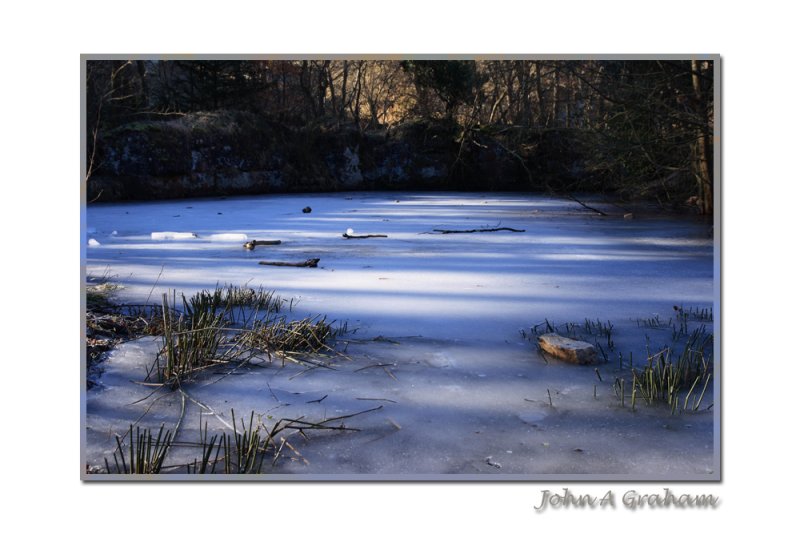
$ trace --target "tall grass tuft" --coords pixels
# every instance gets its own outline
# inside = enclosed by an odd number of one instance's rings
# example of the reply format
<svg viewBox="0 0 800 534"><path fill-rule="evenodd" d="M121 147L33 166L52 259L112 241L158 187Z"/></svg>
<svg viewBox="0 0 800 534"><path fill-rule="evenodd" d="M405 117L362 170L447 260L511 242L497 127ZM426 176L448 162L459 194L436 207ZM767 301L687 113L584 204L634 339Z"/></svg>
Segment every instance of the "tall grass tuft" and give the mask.
<svg viewBox="0 0 800 534"><path fill-rule="evenodd" d="M230 435L224 434L221 440L224 451L224 473L229 474L249 474L260 473L268 443L266 439L262 446L259 434L259 424L254 429L254 412L250 413L249 424L246 428L243 419L241 421L241 431L237 431L235 412L231 409L231 415L233 423L233 440Z"/></svg>
<svg viewBox="0 0 800 534"><path fill-rule="evenodd" d="M687 320L707 322L713 321L713 308L697 307L698 308L692 307L686 308L682 306L673 306L676 313L679 318L686 318Z"/></svg>
<svg viewBox="0 0 800 534"><path fill-rule="evenodd" d="M245 363L253 357L264 355L271 361L273 357L288 358L290 354L303 353L318 354L333 351L329 341L347 330L346 323L335 327L333 321L318 317L293 320L277 315L285 302L271 292L229 286L211 291L202 291L190 297L181 296L179 306L174 295L171 301L167 294L162 295L161 316L161 348L148 373L148 378L177 387L181 380L195 372L217 365L232 363Z"/></svg>
<svg viewBox="0 0 800 534"><path fill-rule="evenodd" d="M200 436L201 439L200 444L202 452L200 462L196 459L191 463L186 465L188 474L199 474L214 473L222 445L222 441L218 435L213 435L210 441L208 438L208 429L207 422L204 428L201 423ZM217 445L216 452L213 462L211 459L211 453L214 452L215 444Z"/></svg>
<svg viewBox="0 0 800 534"><path fill-rule="evenodd" d="M681 353L676 355L671 348L666 348L648 358L647 364L641 369L631 368L634 391L630 392L633 401L634 395L649 404L663 402L672 407L673 414L677 409L680 393L688 389L683 399L684 411L688 410L690 397L692 399L691 408L695 411L699 409L709 383L713 378L712 351L713 336L705 334L703 327L691 333ZM699 384L703 384L702 391L696 392Z"/></svg>
<svg viewBox="0 0 800 534"><path fill-rule="evenodd" d="M114 465L117 474L156 474L161 471L163 463L172 443L173 436L171 431L164 432L164 425L162 424L157 435L153 436L149 429L141 430L138 426L134 429L131 424L127 436L127 444L117 436L117 450L113 453ZM105 459L107 473L113 473L107 459Z"/></svg>
<svg viewBox="0 0 800 534"><path fill-rule="evenodd" d="M163 330L163 346L154 363L157 380L163 383L171 382L174 386L187 374L211 364L225 338L225 334L222 330L226 325L223 312L219 311L217 302L210 296L199 294L188 301L183 297L185 314L176 314L174 306L170 306L168 297L165 293L162 298Z"/></svg>
<svg viewBox="0 0 800 534"><path fill-rule="evenodd" d="M267 354L270 358L275 354L281 354L289 352L306 352L315 353L332 349L328 344L329 339L337 333L332 323L323 318L308 318L300 320L289 321L282 317L270 322L258 322L250 329L243 331L237 336L237 340L251 351L257 351Z"/></svg>
<svg viewBox="0 0 800 534"><path fill-rule="evenodd" d="M327 418L318 422L311 422L300 419L283 418L275 422L270 430L262 421L254 421L255 414L251 411L248 424L241 418L237 424L235 413L231 409L231 418L233 423L232 434L224 433L220 436L215 436L208 440L207 433L201 434L202 442L202 458L200 462L196 460L186 466L189 473L257 474L262 472L264 460L268 455L273 457L272 465L277 461L285 447L299 454L281 434L289 430L297 431L303 438L308 439L308 431L358 432L358 429L346 427L344 421L353 417L382 409L383 405L354 413ZM211 461L211 453L215 451L215 458Z"/></svg>

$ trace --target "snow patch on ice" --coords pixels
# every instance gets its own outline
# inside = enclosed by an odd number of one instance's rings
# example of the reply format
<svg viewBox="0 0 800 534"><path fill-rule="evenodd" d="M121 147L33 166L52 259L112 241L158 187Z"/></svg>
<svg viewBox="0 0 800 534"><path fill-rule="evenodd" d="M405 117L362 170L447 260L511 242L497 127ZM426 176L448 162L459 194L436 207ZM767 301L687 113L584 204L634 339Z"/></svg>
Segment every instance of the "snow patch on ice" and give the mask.
<svg viewBox="0 0 800 534"><path fill-rule="evenodd" d="M151 240L178 240L197 239L197 234L190 232L174 232L167 231L163 232L151 232Z"/></svg>
<svg viewBox="0 0 800 534"><path fill-rule="evenodd" d="M214 241L247 241L248 239L247 234L241 233L219 233L217 234L213 234L209 236L209 240Z"/></svg>

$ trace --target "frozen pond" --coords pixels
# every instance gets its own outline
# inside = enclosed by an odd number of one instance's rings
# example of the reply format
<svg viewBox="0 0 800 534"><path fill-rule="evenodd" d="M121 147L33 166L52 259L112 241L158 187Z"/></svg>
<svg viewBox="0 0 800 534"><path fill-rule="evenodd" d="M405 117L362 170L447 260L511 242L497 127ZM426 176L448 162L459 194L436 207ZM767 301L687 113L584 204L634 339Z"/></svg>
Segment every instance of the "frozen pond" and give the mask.
<svg viewBox="0 0 800 534"><path fill-rule="evenodd" d="M331 195L290 195L89 206L87 210L87 274L108 274L122 287L115 298L128 303L160 302L162 291L190 293L224 284L263 286L294 302L293 317L324 315L347 323L355 332L343 336L337 348L349 358L335 358L333 368L300 373L304 368L278 365L244 369L231 376L205 375L188 385L181 439L192 440L201 419L218 432L226 429L222 420L232 407L238 416L301 417L312 421L382 407L346 421L360 432L319 432L287 438L297 451L277 460L266 472L295 476L354 475L361 477L394 478L450 475L537 478L560 475L605 475L611 478L668 479L714 479L719 476L714 447L714 409L674 415L660 406L621 406L610 385L615 375L631 374L617 365L617 351L641 366L648 352L671 342L672 329L643 327L643 320L674 318L673 306L711 308L714 299L713 246L706 226L695 221L657 217L623 218L621 209L602 205L611 215L603 218L568 201L533 195L443 193L351 193ZM87 392L87 464L100 466L115 446L114 436L140 417L150 402L130 404L152 392L140 382L157 349L157 339L147 338L120 346L110 354L96 387ZM586 318L613 322L615 346L607 362L597 366L604 381L599 381L593 366L579 367L541 358L520 332L545 321L583 323ZM159 395L140 425L176 424L181 408L181 395ZM320 257L318 269L263 266L258 261L297 262ZM482 229L506 226L526 231L440 234L433 229ZM243 249L244 240L282 240L282 245ZM350 229L356 234L386 234L388 238L346 239L341 235Z"/></svg>

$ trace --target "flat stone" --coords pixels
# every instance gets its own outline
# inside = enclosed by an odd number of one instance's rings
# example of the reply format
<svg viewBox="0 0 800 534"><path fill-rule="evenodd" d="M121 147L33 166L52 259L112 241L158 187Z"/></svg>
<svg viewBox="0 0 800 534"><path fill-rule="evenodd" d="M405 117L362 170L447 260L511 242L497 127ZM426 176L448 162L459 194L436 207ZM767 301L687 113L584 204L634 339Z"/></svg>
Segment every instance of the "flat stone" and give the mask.
<svg viewBox="0 0 800 534"><path fill-rule="evenodd" d="M547 353L565 361L584 365L594 363L596 351L594 346L589 343L568 338L552 333L540 335L538 339L540 348Z"/></svg>

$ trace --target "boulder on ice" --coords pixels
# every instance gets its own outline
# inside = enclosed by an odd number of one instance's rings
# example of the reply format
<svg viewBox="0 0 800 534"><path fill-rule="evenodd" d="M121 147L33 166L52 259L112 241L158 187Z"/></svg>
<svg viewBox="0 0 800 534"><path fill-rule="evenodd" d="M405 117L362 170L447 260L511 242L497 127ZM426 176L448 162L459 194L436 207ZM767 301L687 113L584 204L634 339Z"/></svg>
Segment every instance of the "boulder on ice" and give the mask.
<svg viewBox="0 0 800 534"><path fill-rule="evenodd" d="M540 335L538 339L540 348L547 353L561 359L572 363L583 364L590 364L595 362L595 347L589 343L568 338L552 333Z"/></svg>

